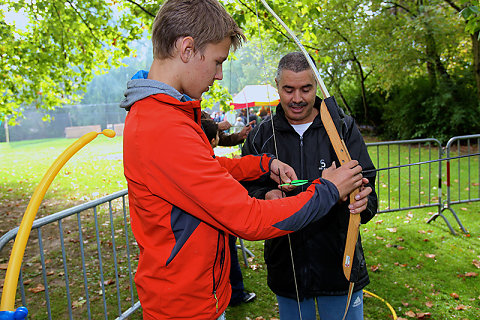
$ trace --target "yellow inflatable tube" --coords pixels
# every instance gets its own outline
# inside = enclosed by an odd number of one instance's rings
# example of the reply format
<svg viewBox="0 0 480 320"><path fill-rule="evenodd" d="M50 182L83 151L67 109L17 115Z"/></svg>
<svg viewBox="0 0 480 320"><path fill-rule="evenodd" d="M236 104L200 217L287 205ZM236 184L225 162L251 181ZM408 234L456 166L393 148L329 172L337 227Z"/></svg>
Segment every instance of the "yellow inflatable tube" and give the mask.
<svg viewBox="0 0 480 320"><path fill-rule="evenodd" d="M54 162L46 173L37 187L30 201L23 217L13 246L8 265L4 283L2 296L1 300L0 311L10 311L14 310L15 297L19 274L26 245L28 240L32 225L41 202L51 183L61 169L72 156L87 144L97 137L100 133L95 132L91 132L84 135L67 148ZM115 136L115 131L108 129L104 129L101 133L108 137L111 138Z"/></svg>
<svg viewBox="0 0 480 320"><path fill-rule="evenodd" d="M375 294L366 290L363 290L364 292L365 293L380 300L385 303L391 312L394 320L397 320L397 315L394 309L393 308L387 301Z"/></svg>

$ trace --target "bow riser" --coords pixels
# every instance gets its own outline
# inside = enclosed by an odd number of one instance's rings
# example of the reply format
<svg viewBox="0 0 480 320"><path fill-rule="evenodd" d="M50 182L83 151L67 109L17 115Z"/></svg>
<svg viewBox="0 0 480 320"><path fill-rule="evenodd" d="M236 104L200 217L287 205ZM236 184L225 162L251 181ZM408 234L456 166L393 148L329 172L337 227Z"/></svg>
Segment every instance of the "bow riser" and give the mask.
<svg viewBox="0 0 480 320"><path fill-rule="evenodd" d="M328 99L330 105L332 101L336 104L335 100L331 97L322 101L320 108L320 113L322 121L337 156L341 165L346 163L351 160L351 158L344 141L340 136L325 101ZM349 223L342 267L346 279L350 281L351 272L353 264L353 260L356 244L358 237L358 231L360 223L360 214L350 214ZM350 203L355 202L355 197L358 193L360 189L355 189L350 195Z"/></svg>

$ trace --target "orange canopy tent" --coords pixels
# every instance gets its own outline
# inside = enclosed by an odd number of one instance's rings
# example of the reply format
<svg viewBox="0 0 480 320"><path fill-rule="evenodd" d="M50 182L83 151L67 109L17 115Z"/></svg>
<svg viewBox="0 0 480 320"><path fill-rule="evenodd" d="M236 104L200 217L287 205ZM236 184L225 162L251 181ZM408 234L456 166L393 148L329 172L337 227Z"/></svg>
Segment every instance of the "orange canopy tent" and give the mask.
<svg viewBox="0 0 480 320"><path fill-rule="evenodd" d="M266 85L249 85L245 86L242 90L233 97L233 101L229 105L233 105L235 110L238 109L254 107L259 106L276 106L279 102L279 96L276 88L268 84Z"/></svg>

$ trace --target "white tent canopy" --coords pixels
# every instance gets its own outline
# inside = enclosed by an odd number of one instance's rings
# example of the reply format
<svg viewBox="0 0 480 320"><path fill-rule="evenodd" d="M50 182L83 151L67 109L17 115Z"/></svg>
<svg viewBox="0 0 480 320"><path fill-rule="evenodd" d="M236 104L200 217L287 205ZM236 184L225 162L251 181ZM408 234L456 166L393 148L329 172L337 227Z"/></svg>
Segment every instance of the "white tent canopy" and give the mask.
<svg viewBox="0 0 480 320"><path fill-rule="evenodd" d="M229 104L234 106L234 109L240 109L249 107L262 106L276 106L279 102L279 97L277 89L272 86L268 84L266 85L249 85L245 86L242 90L233 97L233 101Z"/></svg>

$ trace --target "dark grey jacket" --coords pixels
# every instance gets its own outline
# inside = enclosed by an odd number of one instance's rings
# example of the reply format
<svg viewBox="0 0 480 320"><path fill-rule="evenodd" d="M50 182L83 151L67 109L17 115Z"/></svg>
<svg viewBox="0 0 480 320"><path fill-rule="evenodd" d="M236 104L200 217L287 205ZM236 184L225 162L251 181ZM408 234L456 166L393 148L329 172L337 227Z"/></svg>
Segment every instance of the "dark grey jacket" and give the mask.
<svg viewBox="0 0 480 320"><path fill-rule="evenodd" d="M348 202L335 205L325 217L303 229L290 235L291 239L295 268L300 299L323 295L344 295L348 293L348 282L343 274L342 263L349 217ZM274 118L275 133L278 151L278 159L292 166L299 179L313 180L321 176L323 170L336 161L338 167L339 163L319 115L301 138L286 119L282 107L278 104ZM275 294L296 299L296 295L288 240L286 236L265 241L265 257L268 273L268 285ZM364 171L375 168L369 156L365 143L352 117L346 115L343 121L344 140L352 158L358 160ZM276 155L271 120L268 118L251 131L242 149L242 155L269 153ZM359 238L356 247L351 279L355 284L354 291L360 290L369 283L369 279L360 238ZM276 188L275 184L271 181L256 181L244 184L251 196L261 199L265 197L266 192ZM368 222L377 212L377 197L374 191L369 196L367 210L361 213L362 223ZM375 185L375 172L363 175L368 179L373 190ZM291 196L304 190L308 185L297 188L286 196ZM317 97L315 108L319 108L321 100Z"/></svg>

